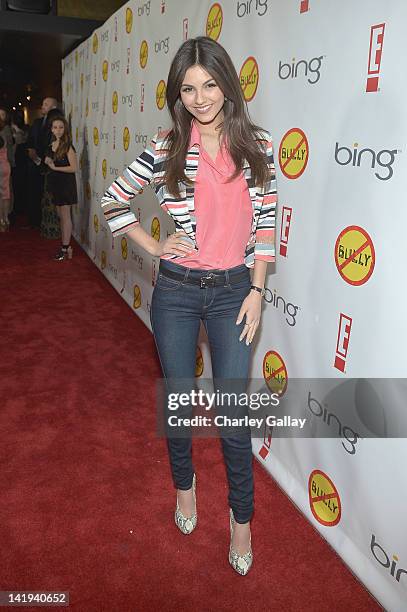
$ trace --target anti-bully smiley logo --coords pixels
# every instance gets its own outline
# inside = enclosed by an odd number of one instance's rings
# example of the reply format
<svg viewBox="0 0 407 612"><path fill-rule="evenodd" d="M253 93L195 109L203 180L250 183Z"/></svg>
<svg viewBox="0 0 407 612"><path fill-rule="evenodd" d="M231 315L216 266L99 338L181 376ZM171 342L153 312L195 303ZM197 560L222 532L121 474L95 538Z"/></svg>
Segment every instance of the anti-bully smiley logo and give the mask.
<svg viewBox="0 0 407 612"><path fill-rule="evenodd" d="M131 8L127 8L126 10L125 17L125 29L127 34L130 34L132 29L133 21L133 13Z"/></svg>
<svg viewBox="0 0 407 612"><path fill-rule="evenodd" d="M244 61L240 70L239 77L240 82L244 97L247 102L251 101L255 96L257 91L259 80L259 69L257 61L252 55Z"/></svg>
<svg viewBox="0 0 407 612"><path fill-rule="evenodd" d="M303 130L299 128L292 128L286 132L282 138L279 149L279 162L281 170L285 177L289 179L297 179L303 174L307 166L309 155L309 145L307 137Z"/></svg>
<svg viewBox="0 0 407 612"><path fill-rule="evenodd" d="M277 393L281 396L284 394L287 388L288 380L288 375L286 366L284 361L280 354L276 350L271 350L266 353L263 359L263 364L262 371L264 379L268 387L273 393Z"/></svg>
<svg viewBox="0 0 407 612"><path fill-rule="evenodd" d="M139 56L139 60L141 68L143 69L146 67L148 59L148 44L146 40L142 40L140 47Z"/></svg>
<svg viewBox="0 0 407 612"><path fill-rule="evenodd" d="M105 82L106 82L108 78L108 74L109 64L107 60L104 60L102 66L102 77Z"/></svg>
<svg viewBox="0 0 407 612"><path fill-rule="evenodd" d="M359 226L353 225L345 228L341 231L336 241L334 251L335 264L340 275L349 285L358 286L365 284L371 277L375 268L376 256L375 250L372 238L366 230Z"/></svg>
<svg viewBox="0 0 407 612"><path fill-rule="evenodd" d="M159 242L160 238L160 223L158 218L154 217L151 222L151 235L153 238Z"/></svg>
<svg viewBox="0 0 407 612"><path fill-rule="evenodd" d="M125 237L122 237L121 242L121 252L123 260L126 260L128 256L128 246L127 241Z"/></svg>
<svg viewBox="0 0 407 612"><path fill-rule="evenodd" d="M133 302L133 308L136 309L140 307L141 305L141 291L139 286L138 285L134 285L134 290L133 288L134 294L133 292L134 297Z"/></svg>
<svg viewBox="0 0 407 612"><path fill-rule="evenodd" d="M206 35L216 41L217 41L220 35L222 29L223 21L223 11L221 5L218 3L214 3L210 8L207 16L206 25Z"/></svg>
<svg viewBox="0 0 407 612"><path fill-rule="evenodd" d="M117 91L114 91L112 95L112 110L114 114L116 114L118 109L118 95Z"/></svg>
<svg viewBox="0 0 407 612"><path fill-rule="evenodd" d="M130 135L129 128L127 127L125 127L123 131L123 147L125 151L127 151L129 147L130 143Z"/></svg>
<svg viewBox="0 0 407 612"><path fill-rule="evenodd" d="M164 108L166 99L166 84L164 80L160 80L157 86L156 91L156 101L157 107L160 111Z"/></svg>
<svg viewBox="0 0 407 612"><path fill-rule="evenodd" d="M315 519L321 524L327 527L332 527L338 524L341 518L341 503L338 491L329 476L320 470L317 469L312 471L309 477L308 484L309 500L310 508Z"/></svg>

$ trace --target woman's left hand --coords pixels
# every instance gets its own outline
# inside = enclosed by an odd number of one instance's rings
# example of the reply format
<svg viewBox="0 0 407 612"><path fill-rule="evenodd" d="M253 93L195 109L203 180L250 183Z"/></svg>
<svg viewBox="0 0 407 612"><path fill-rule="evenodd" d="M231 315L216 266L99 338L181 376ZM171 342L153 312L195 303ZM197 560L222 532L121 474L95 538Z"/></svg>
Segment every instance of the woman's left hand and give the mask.
<svg viewBox="0 0 407 612"><path fill-rule="evenodd" d="M46 157L44 161L51 169L55 169L55 165L53 159L49 157Z"/></svg>
<svg viewBox="0 0 407 612"><path fill-rule="evenodd" d="M235 324L240 324L245 315L246 318L243 330L239 338L240 342L246 335L246 345L249 345L252 341L259 325L261 316L262 295L256 291L250 291L249 295L244 299Z"/></svg>

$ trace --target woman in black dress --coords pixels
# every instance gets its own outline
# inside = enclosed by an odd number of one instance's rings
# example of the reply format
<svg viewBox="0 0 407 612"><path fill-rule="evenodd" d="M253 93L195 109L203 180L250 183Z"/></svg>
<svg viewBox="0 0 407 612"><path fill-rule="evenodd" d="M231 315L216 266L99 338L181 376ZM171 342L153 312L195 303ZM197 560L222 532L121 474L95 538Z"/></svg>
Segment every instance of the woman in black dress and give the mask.
<svg viewBox="0 0 407 612"><path fill-rule="evenodd" d="M71 206L77 203L77 191L75 174L77 167L76 153L72 145L69 133L69 125L63 116L53 119L51 126L51 131L53 135L53 140L46 153L45 162L49 167L50 171L47 177L47 189L52 198L57 210L61 225L62 243L60 251L56 254L55 259L59 261L66 259L71 259L73 251L70 242L72 230L71 210Z"/></svg>

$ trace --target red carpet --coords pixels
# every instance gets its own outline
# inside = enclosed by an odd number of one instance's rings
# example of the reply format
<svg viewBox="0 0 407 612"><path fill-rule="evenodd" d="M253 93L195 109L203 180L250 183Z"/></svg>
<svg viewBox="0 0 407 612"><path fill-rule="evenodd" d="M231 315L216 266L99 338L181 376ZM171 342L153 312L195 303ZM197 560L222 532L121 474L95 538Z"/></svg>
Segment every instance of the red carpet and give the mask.
<svg viewBox="0 0 407 612"><path fill-rule="evenodd" d="M380 610L379 606L260 466L255 461L256 511L252 527L255 562L248 577L237 576L226 562L229 542L226 479L218 440L194 440L194 458L198 476L197 486L199 526L192 536L182 536L173 522L175 495L170 478L165 441L155 436L154 380L160 373L152 336L76 243L72 261L54 262L50 258L57 249L58 243L41 239L35 231L15 229L0 236L2 326L1 393L1 519L0 523L1 561L0 590L70 591L70 609L81 612L188 611L277 611Z"/></svg>

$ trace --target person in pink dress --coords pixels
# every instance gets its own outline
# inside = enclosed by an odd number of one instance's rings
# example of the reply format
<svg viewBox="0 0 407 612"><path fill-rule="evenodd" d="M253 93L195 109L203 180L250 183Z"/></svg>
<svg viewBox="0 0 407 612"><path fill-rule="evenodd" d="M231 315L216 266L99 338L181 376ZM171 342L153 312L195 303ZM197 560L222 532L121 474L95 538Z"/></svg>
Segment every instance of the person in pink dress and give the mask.
<svg viewBox="0 0 407 612"><path fill-rule="evenodd" d="M9 218L11 199L10 179L11 173L11 168L8 155L8 149L12 141L10 142L8 126L6 120L5 111L0 108L0 191L0 232L5 232L9 230Z"/></svg>

